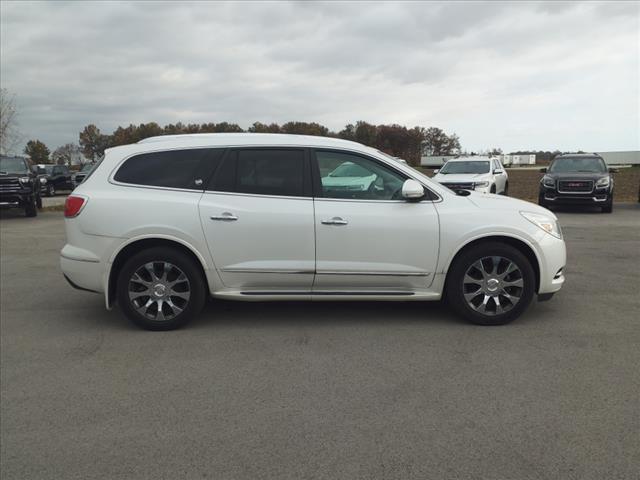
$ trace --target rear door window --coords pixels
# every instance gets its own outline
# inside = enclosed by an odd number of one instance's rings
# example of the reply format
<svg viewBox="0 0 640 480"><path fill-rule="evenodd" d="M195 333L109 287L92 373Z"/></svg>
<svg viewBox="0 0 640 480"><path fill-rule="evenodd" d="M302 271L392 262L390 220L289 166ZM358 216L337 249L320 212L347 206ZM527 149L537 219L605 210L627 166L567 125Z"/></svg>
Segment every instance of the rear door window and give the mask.
<svg viewBox="0 0 640 480"><path fill-rule="evenodd" d="M214 191L279 196L305 196L310 187L310 180L307 182L307 163L304 149L275 149L241 149L231 152L215 177L208 189Z"/></svg>
<svg viewBox="0 0 640 480"><path fill-rule="evenodd" d="M221 160L224 149L186 149L144 153L133 156L126 160L113 177L115 181L130 184L170 188L203 190L203 183L208 175L216 169Z"/></svg>

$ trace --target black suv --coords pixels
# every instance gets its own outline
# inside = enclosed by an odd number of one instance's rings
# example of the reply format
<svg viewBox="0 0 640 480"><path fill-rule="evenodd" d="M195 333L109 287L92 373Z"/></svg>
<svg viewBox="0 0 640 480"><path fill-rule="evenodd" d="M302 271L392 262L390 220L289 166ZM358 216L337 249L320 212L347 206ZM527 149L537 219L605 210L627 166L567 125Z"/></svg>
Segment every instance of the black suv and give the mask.
<svg viewBox="0 0 640 480"><path fill-rule="evenodd" d="M547 207L555 205L583 205L600 206L603 212L612 213L614 184L613 178L610 174L617 170L608 168L603 158L596 154L564 154L556 157L548 168L539 170L545 174L540 182L539 198L538 203L542 206Z"/></svg>
<svg viewBox="0 0 640 480"><path fill-rule="evenodd" d="M58 191L65 190L73 190L74 186L72 180L72 175L67 166L63 165L47 165L37 165L37 173L39 174L41 185L41 193L47 196L54 196Z"/></svg>
<svg viewBox="0 0 640 480"><path fill-rule="evenodd" d="M36 174L31 170L27 159L18 157L0 156L0 207L7 208L24 208L26 217L35 217L37 214L37 208L42 208L39 183Z"/></svg>

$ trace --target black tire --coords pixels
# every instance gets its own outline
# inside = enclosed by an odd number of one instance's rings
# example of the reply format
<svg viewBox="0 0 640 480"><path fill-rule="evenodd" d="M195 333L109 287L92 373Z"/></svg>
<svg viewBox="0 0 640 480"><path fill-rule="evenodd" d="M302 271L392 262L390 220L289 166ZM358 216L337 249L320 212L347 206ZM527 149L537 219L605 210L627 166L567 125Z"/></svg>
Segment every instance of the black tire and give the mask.
<svg viewBox="0 0 640 480"><path fill-rule="evenodd" d="M538 204L543 207L548 208L546 203L542 194L540 194L538 198Z"/></svg>
<svg viewBox="0 0 640 480"><path fill-rule="evenodd" d="M52 197L55 196L55 188L53 184L48 184L46 190L46 194L48 197Z"/></svg>
<svg viewBox="0 0 640 480"><path fill-rule="evenodd" d="M602 213L612 213L613 207L613 194L611 194L608 201L601 209Z"/></svg>
<svg viewBox="0 0 640 480"><path fill-rule="evenodd" d="M508 196L508 190L509 184L507 183L509 182L505 183L505 187L502 193L502 195L507 196Z"/></svg>
<svg viewBox="0 0 640 480"><path fill-rule="evenodd" d="M516 319L525 311L532 301L535 291L535 274L532 266L526 256L514 247L500 242L487 241L462 251L454 260L447 275L445 295L448 303L459 316L477 325L501 325L506 324ZM520 272L518 278L522 278L522 287L517 293L510 289L513 295L520 295L519 300L508 310L501 314L496 313L495 301L490 299L488 306L493 305L493 313L485 314L478 311L470 306L464 296L465 292L463 281L468 270L478 260L497 256L502 257L516 265Z"/></svg>
<svg viewBox="0 0 640 480"><path fill-rule="evenodd" d="M36 199L34 195L28 199L26 206L25 204L25 216L28 217L36 217L38 212L37 211Z"/></svg>
<svg viewBox="0 0 640 480"><path fill-rule="evenodd" d="M156 331L163 331L176 329L185 325L197 315L203 308L207 294L206 281L200 268L192 258L177 249L166 247L154 247L136 254L127 260L118 274L116 288L116 294L119 306L128 318L135 324L144 329ZM187 278L190 296L186 303L180 305L181 311L170 318L162 320L152 318L137 311L135 306L129 298L129 289L131 280L134 274L146 265L156 261L156 267L163 262L172 264L184 273ZM172 297L173 302L177 302L176 298ZM147 298L151 301L151 295ZM146 296L141 299L145 301Z"/></svg>
<svg viewBox="0 0 640 480"><path fill-rule="evenodd" d="M42 209L43 207L42 198L40 194L38 194L36 198L36 205L38 209Z"/></svg>
<svg viewBox="0 0 640 480"><path fill-rule="evenodd" d="M490 189L490 193L495 194L496 192L496 188L495 184L493 185L492 185Z"/></svg>

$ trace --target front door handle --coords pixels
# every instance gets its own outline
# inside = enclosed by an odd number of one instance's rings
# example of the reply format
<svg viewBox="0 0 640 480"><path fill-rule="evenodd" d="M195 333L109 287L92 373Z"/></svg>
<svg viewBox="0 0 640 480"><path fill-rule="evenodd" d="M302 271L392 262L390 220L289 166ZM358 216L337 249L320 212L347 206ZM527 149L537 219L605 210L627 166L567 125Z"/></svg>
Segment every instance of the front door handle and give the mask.
<svg viewBox="0 0 640 480"><path fill-rule="evenodd" d="M221 215L213 216L210 217L211 220L222 221L234 221L238 220L238 217L229 212L225 212Z"/></svg>
<svg viewBox="0 0 640 480"><path fill-rule="evenodd" d="M340 217L335 217L326 220L322 220L321 223L325 225L346 225L349 223L348 222Z"/></svg>

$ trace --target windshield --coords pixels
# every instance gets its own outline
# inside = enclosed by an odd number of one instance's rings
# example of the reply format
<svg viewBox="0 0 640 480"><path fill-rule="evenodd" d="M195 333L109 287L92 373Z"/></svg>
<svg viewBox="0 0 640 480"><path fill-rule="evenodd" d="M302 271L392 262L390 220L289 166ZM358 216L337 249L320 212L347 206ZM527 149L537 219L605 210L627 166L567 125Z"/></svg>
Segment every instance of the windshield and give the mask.
<svg viewBox="0 0 640 480"><path fill-rule="evenodd" d="M371 172L364 168L360 166L353 163L344 163L338 167L332 172L328 175L331 177L366 177L371 175Z"/></svg>
<svg viewBox="0 0 640 480"><path fill-rule="evenodd" d="M0 159L0 170L3 174L16 173L28 173L28 169L26 164L24 160L20 158L15 158L5 157Z"/></svg>
<svg viewBox="0 0 640 480"><path fill-rule="evenodd" d="M567 157L554 160L547 172L554 173L584 172L593 173L603 173L607 171L603 159L596 157Z"/></svg>
<svg viewBox="0 0 640 480"><path fill-rule="evenodd" d="M45 165L43 166L38 166L37 169L38 174L51 174L53 169L53 165Z"/></svg>
<svg viewBox="0 0 640 480"><path fill-rule="evenodd" d="M445 174L476 174L489 173L489 161L450 161L443 166L438 173Z"/></svg>

